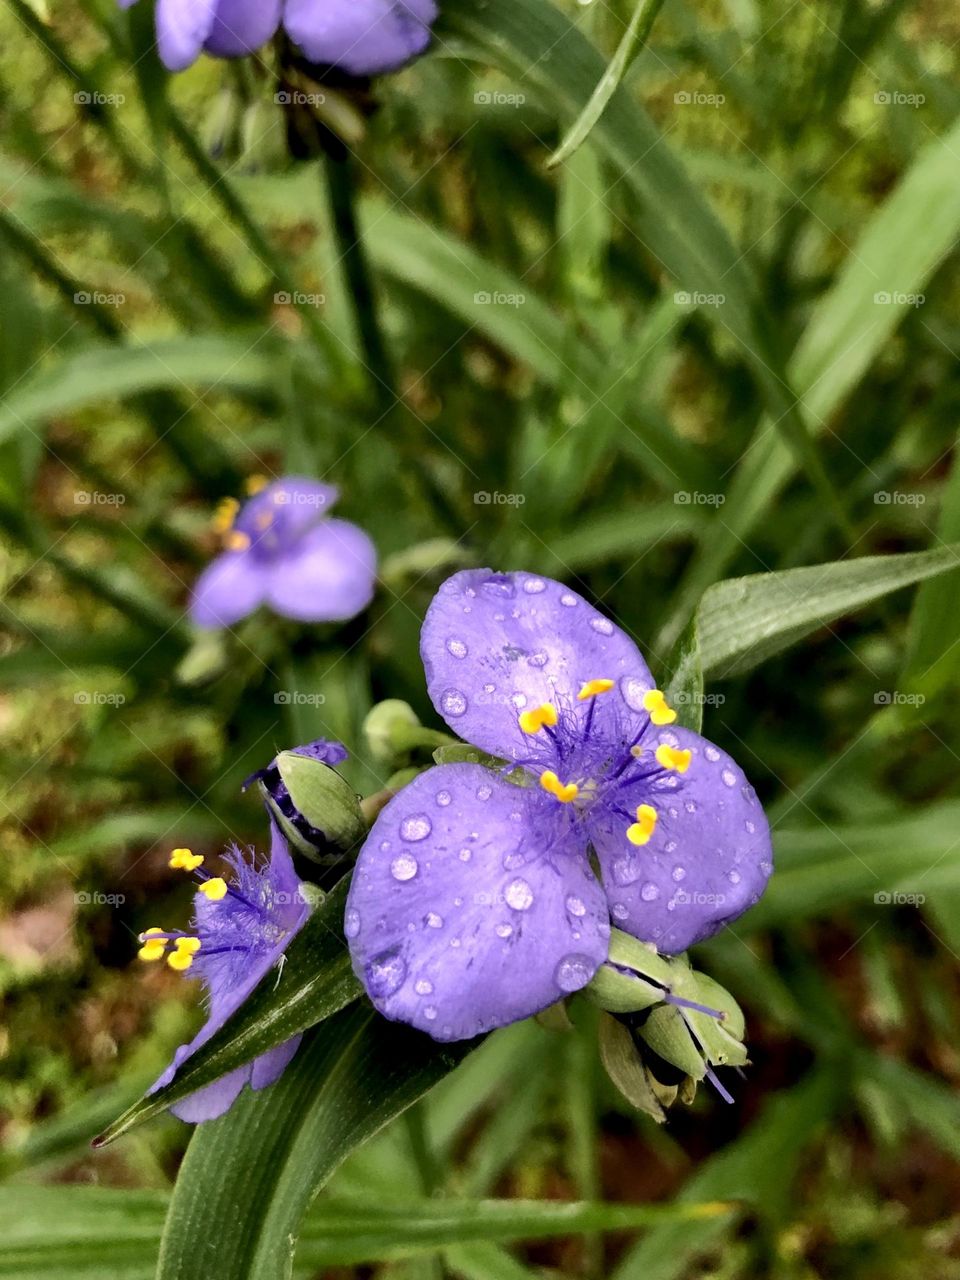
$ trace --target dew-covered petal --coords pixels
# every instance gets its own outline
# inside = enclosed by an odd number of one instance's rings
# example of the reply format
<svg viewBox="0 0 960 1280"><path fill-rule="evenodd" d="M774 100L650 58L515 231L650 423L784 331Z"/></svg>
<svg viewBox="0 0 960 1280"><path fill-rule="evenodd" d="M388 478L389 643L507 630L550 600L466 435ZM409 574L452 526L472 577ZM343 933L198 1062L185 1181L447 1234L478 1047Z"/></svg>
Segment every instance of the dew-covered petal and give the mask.
<svg viewBox="0 0 960 1280"><path fill-rule="evenodd" d="M287 33L313 63L336 65L354 76L374 75L399 68L426 49L430 38L430 25L438 15L435 0L322 0L286 0L284 22Z"/></svg>
<svg viewBox="0 0 960 1280"><path fill-rule="evenodd" d="M518 788L480 765L458 764L436 767L419 776L388 804L376 821L361 852L350 889L344 925L355 970L378 1010L391 1019L407 1022L439 1040L464 1039L529 1016L585 985L608 953L609 921L603 893L589 866L570 816L539 790Z"/></svg>
<svg viewBox="0 0 960 1280"><path fill-rule="evenodd" d="M691 730L673 727L651 730L644 742L645 755L638 768L649 762L659 743L692 752L687 772L661 771L653 778L623 786L614 800L629 816L614 813L609 791L590 813L590 835L599 858L613 925L655 946L664 953L674 954L714 934L749 908L762 895L773 866L769 825L753 788L730 756ZM627 840L626 829L642 803L656 809L656 824L648 843L639 846Z"/></svg>
<svg viewBox="0 0 960 1280"><path fill-rule="evenodd" d="M197 626L207 629L213 629L231 626L254 611L265 599L267 580L263 567L248 552L230 551L215 558L201 574L194 587L189 606L190 617Z"/></svg>
<svg viewBox="0 0 960 1280"><path fill-rule="evenodd" d="M303 1036L299 1034L261 1055L253 1061L250 1080L251 1088L255 1090L267 1087L278 1080L295 1055Z"/></svg>
<svg viewBox="0 0 960 1280"><path fill-rule="evenodd" d="M252 1064L244 1064L172 1105L170 1109L178 1118L189 1123L200 1123L218 1118L230 1108L251 1076Z"/></svg>
<svg viewBox="0 0 960 1280"><path fill-rule="evenodd" d="M159 52L163 62L170 71L184 70L196 60L213 26L218 0L157 0L155 19Z"/></svg>
<svg viewBox="0 0 960 1280"><path fill-rule="evenodd" d="M376 551L369 537L357 526L345 521L328 520L303 536L296 549L272 565L267 588L268 603L283 616L303 621L328 622L349 620L368 606L373 596L377 563Z"/></svg>
<svg viewBox="0 0 960 1280"><path fill-rule="evenodd" d="M585 717L587 706L576 698L585 683L599 679L613 679L616 687L596 697L592 732L612 739L629 734L641 708L641 695L655 684L633 641L616 625L564 585L547 578L520 572L500 574L487 570L468 570L456 574L442 585L426 615L420 642L430 695L437 710L456 733L487 752L520 760L529 755L530 739L518 728L520 712L548 703L566 706L575 715Z"/></svg>
<svg viewBox="0 0 960 1280"><path fill-rule="evenodd" d="M221 57L237 57L256 51L274 35L280 23L282 0L218 0L213 24L204 46L208 52Z"/></svg>

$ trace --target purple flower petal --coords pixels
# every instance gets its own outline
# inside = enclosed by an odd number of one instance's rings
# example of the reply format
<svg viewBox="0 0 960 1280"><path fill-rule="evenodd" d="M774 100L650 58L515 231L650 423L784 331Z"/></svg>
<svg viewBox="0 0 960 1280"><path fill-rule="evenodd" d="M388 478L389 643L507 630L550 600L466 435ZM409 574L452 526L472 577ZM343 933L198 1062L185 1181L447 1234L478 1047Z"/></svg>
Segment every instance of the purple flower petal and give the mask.
<svg viewBox="0 0 960 1280"><path fill-rule="evenodd" d="M251 1076L251 1064L245 1064L191 1094L171 1106L170 1111L183 1121L190 1123L200 1123L218 1118L230 1108Z"/></svg>
<svg viewBox="0 0 960 1280"><path fill-rule="evenodd" d="M159 50L162 61L170 71L184 70L196 60L213 26L217 0L157 0L156 11L156 27Z"/></svg>
<svg viewBox="0 0 960 1280"><path fill-rule="evenodd" d="M327 520L301 537L294 549L272 564L266 587L267 602L279 613L287 617L304 621L342 621L352 618L369 604L373 595L377 561L375 548L366 533L357 526L342 520Z"/></svg>
<svg viewBox="0 0 960 1280"><path fill-rule="evenodd" d="M456 733L487 752L517 760L530 756L530 738L519 729L519 712L547 703L584 714L584 706L576 696L587 680L614 679L618 687L596 698L594 726L598 737L629 743L643 693L655 684L632 639L579 596L554 580L524 573L497 574L485 569L459 572L444 583L428 610L422 630L421 649L430 695L437 710Z"/></svg>
<svg viewBox="0 0 960 1280"><path fill-rule="evenodd" d="M228 551L215 558L200 576L194 587L189 607L190 618L198 627L212 629L230 626L251 613L264 601L267 588L267 576L263 565L248 551Z"/></svg>
<svg viewBox="0 0 960 1280"><path fill-rule="evenodd" d="M297 1052L303 1036L299 1034L261 1055L253 1061L250 1080L251 1088L257 1090L267 1087L278 1080Z"/></svg>
<svg viewBox="0 0 960 1280"><path fill-rule="evenodd" d="M686 773L661 772L652 780L625 786L619 798L627 818L612 812L609 800L595 807L588 820L592 841L599 859L613 925L672 955L714 934L758 900L773 868L769 827L761 805L738 765L724 752L690 730L674 727L651 730L644 742L645 753L652 753L661 742L693 753ZM658 815L650 842L638 847L626 839L626 827L640 804L651 804Z"/></svg>
<svg viewBox="0 0 960 1280"><path fill-rule="evenodd" d="M575 833L570 814L539 789L518 787L479 765L461 764L432 768L404 788L382 811L363 846L352 881L344 923L354 967L378 1010L390 1018L407 1022L440 1040L462 1039L527 1017L585 985L608 953L609 924L606 902Z"/></svg>
<svg viewBox="0 0 960 1280"><path fill-rule="evenodd" d="M207 51L215 55L225 57L237 57L256 51L274 35L280 23L282 0L218 0L213 24L204 46Z"/></svg>
<svg viewBox="0 0 960 1280"><path fill-rule="evenodd" d="M297 538L325 518L338 500L339 490L334 486L300 476L287 476L267 485L244 503L235 521L234 529L249 536L255 550L269 556L294 543Z"/></svg>
<svg viewBox="0 0 960 1280"><path fill-rule="evenodd" d="M354 75L373 75L398 68L426 49L430 38L430 25L437 17L437 6L432 0L285 0L284 25L291 38L313 63L335 65Z"/></svg>

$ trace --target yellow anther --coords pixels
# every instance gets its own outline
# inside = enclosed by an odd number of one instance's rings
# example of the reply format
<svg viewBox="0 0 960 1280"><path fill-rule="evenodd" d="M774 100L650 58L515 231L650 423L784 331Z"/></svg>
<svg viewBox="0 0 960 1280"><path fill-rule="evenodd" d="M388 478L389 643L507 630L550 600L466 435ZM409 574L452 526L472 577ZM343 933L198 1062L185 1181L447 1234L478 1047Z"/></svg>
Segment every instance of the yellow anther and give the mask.
<svg viewBox="0 0 960 1280"><path fill-rule="evenodd" d="M138 952L139 958L144 961L151 962L160 960L165 953L167 942L163 929L158 928L151 928L140 935L140 940L143 944Z"/></svg>
<svg viewBox="0 0 960 1280"><path fill-rule="evenodd" d="M667 705L664 693L657 689L651 689L644 695L643 702L644 709L649 713L653 724L659 726L673 723L677 718L677 713Z"/></svg>
<svg viewBox="0 0 960 1280"><path fill-rule="evenodd" d="M563 784L556 773L550 769L541 774L539 781L544 790L553 795L562 803L569 803L576 799L580 789L576 783Z"/></svg>
<svg viewBox="0 0 960 1280"><path fill-rule="evenodd" d="M238 551L244 551L249 549L251 544L251 539L247 534L240 531L232 531L227 536L225 540L225 545L229 550Z"/></svg>
<svg viewBox="0 0 960 1280"><path fill-rule="evenodd" d="M247 480L245 486L246 492L250 497L262 491L269 483L267 478L261 474L253 474Z"/></svg>
<svg viewBox="0 0 960 1280"><path fill-rule="evenodd" d="M657 749L655 755L657 762L665 769L674 770L682 774L686 772L691 762L692 752L688 749L677 749L662 743Z"/></svg>
<svg viewBox="0 0 960 1280"><path fill-rule="evenodd" d="M183 949L178 949L167 955L167 965L178 972L183 972L187 970L192 966L194 959L193 954Z"/></svg>
<svg viewBox="0 0 960 1280"><path fill-rule="evenodd" d="M180 951L192 955L200 951L201 947L201 941L198 937L190 936L184 936L174 939L175 948Z"/></svg>
<svg viewBox="0 0 960 1280"><path fill-rule="evenodd" d="M204 859L202 855L195 854L188 848L178 848L173 850L170 856L168 865L173 869L179 869L187 871L193 871L203 863Z"/></svg>
<svg viewBox="0 0 960 1280"><path fill-rule="evenodd" d="M658 815L654 807L648 804L642 804L636 809L637 822L631 825L626 832L628 840L634 845L643 846L647 844L652 836L657 824Z"/></svg>
<svg viewBox="0 0 960 1280"><path fill-rule="evenodd" d="M558 721L558 714L553 704L545 703L537 707L523 712L519 715L519 726L524 733L533 735L545 726L555 726Z"/></svg>
<svg viewBox="0 0 960 1280"><path fill-rule="evenodd" d="M579 701L584 701L609 691L614 687L615 683L613 680L604 678L590 680L583 684L577 696Z"/></svg>
<svg viewBox="0 0 960 1280"><path fill-rule="evenodd" d="M199 886L199 892L203 894L207 899L214 902L219 901L225 897L227 893L227 885L224 879L220 877L216 877L206 881Z"/></svg>
<svg viewBox="0 0 960 1280"><path fill-rule="evenodd" d="M222 535L226 534L232 527L235 518L240 508L240 503L234 498L228 497L221 500L216 509L212 521L214 531Z"/></svg>

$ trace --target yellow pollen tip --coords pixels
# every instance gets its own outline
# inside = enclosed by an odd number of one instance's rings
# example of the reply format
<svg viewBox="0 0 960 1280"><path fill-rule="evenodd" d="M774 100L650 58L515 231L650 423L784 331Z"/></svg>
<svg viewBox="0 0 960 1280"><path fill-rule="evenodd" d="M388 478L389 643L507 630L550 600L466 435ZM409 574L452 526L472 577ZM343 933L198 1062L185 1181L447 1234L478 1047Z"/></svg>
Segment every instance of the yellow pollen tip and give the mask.
<svg viewBox="0 0 960 1280"><path fill-rule="evenodd" d="M558 714L553 704L545 703L535 708L522 712L519 717L519 726L524 733L533 735L545 726L555 726L558 721Z"/></svg>
<svg viewBox="0 0 960 1280"><path fill-rule="evenodd" d="M649 713L653 724L659 726L673 723L677 718L677 713L667 705L664 693L657 689L652 689L645 694L643 700L644 709Z"/></svg>
<svg viewBox="0 0 960 1280"><path fill-rule="evenodd" d="M232 527L235 518L241 505L235 498L226 497L218 505L212 519L212 525L215 531L220 534L226 534Z"/></svg>
<svg viewBox="0 0 960 1280"><path fill-rule="evenodd" d="M169 967L179 972L183 972L187 970L192 966L194 958L190 952L178 948L167 956L167 963Z"/></svg>
<svg viewBox="0 0 960 1280"><path fill-rule="evenodd" d="M583 684L577 696L579 701L584 701L609 691L614 688L615 682L607 678L600 678L588 681Z"/></svg>
<svg viewBox="0 0 960 1280"><path fill-rule="evenodd" d="M651 805L641 804L636 810L637 822L628 827L626 834L629 841L636 846L645 846L651 838L656 827L658 817L657 812Z"/></svg>
<svg viewBox="0 0 960 1280"><path fill-rule="evenodd" d="M261 474L254 474L247 479L245 487L246 492L249 496L253 496L263 490L268 484L267 478Z"/></svg>
<svg viewBox="0 0 960 1280"><path fill-rule="evenodd" d="M225 545L229 550L238 551L244 551L249 549L251 544L251 538L246 534L239 531L231 531L225 539Z"/></svg>
<svg viewBox="0 0 960 1280"><path fill-rule="evenodd" d="M174 944L176 949L187 954L193 955L200 951L201 947L201 941L198 937L188 936L176 938Z"/></svg>
<svg viewBox="0 0 960 1280"><path fill-rule="evenodd" d="M217 877L205 882L199 886L199 892L203 894L207 899L214 902L222 900L227 895L227 884L223 878Z"/></svg>
<svg viewBox="0 0 960 1280"><path fill-rule="evenodd" d="M539 780L542 788L552 795L562 803L571 803L579 793L579 786L575 783L563 784L556 773L551 770L542 772Z"/></svg>
<svg viewBox="0 0 960 1280"><path fill-rule="evenodd" d="M203 863L204 859L202 855L196 855L188 848L179 848L172 851L169 860L170 869L179 869L187 871L193 871Z"/></svg>
<svg viewBox="0 0 960 1280"><path fill-rule="evenodd" d="M657 762L665 769L674 770L682 774L686 772L692 760L692 752L688 749L677 749L662 743L657 749L655 755Z"/></svg>
<svg viewBox="0 0 960 1280"><path fill-rule="evenodd" d="M138 952L138 957L145 962L159 961L164 955L166 948L166 939L163 935L163 930L159 928L151 928L140 935L139 940L143 944Z"/></svg>

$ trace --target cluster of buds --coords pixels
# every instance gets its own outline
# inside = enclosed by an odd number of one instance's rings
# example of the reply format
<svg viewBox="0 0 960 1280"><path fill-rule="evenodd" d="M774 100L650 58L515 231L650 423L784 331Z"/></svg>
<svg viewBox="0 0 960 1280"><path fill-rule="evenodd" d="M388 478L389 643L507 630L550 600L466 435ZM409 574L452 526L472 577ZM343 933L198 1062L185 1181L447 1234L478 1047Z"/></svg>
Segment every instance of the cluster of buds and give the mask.
<svg viewBox="0 0 960 1280"><path fill-rule="evenodd" d="M600 1052L608 1076L629 1102L661 1123L673 1102L692 1103L699 1082L707 1079L726 1102L734 1101L716 1075L715 1067L741 1068L748 1063L743 1015L733 997L712 978L693 969L686 954L669 958L629 935L613 929L608 957L586 989L586 995L605 1012L600 1025Z"/></svg>

